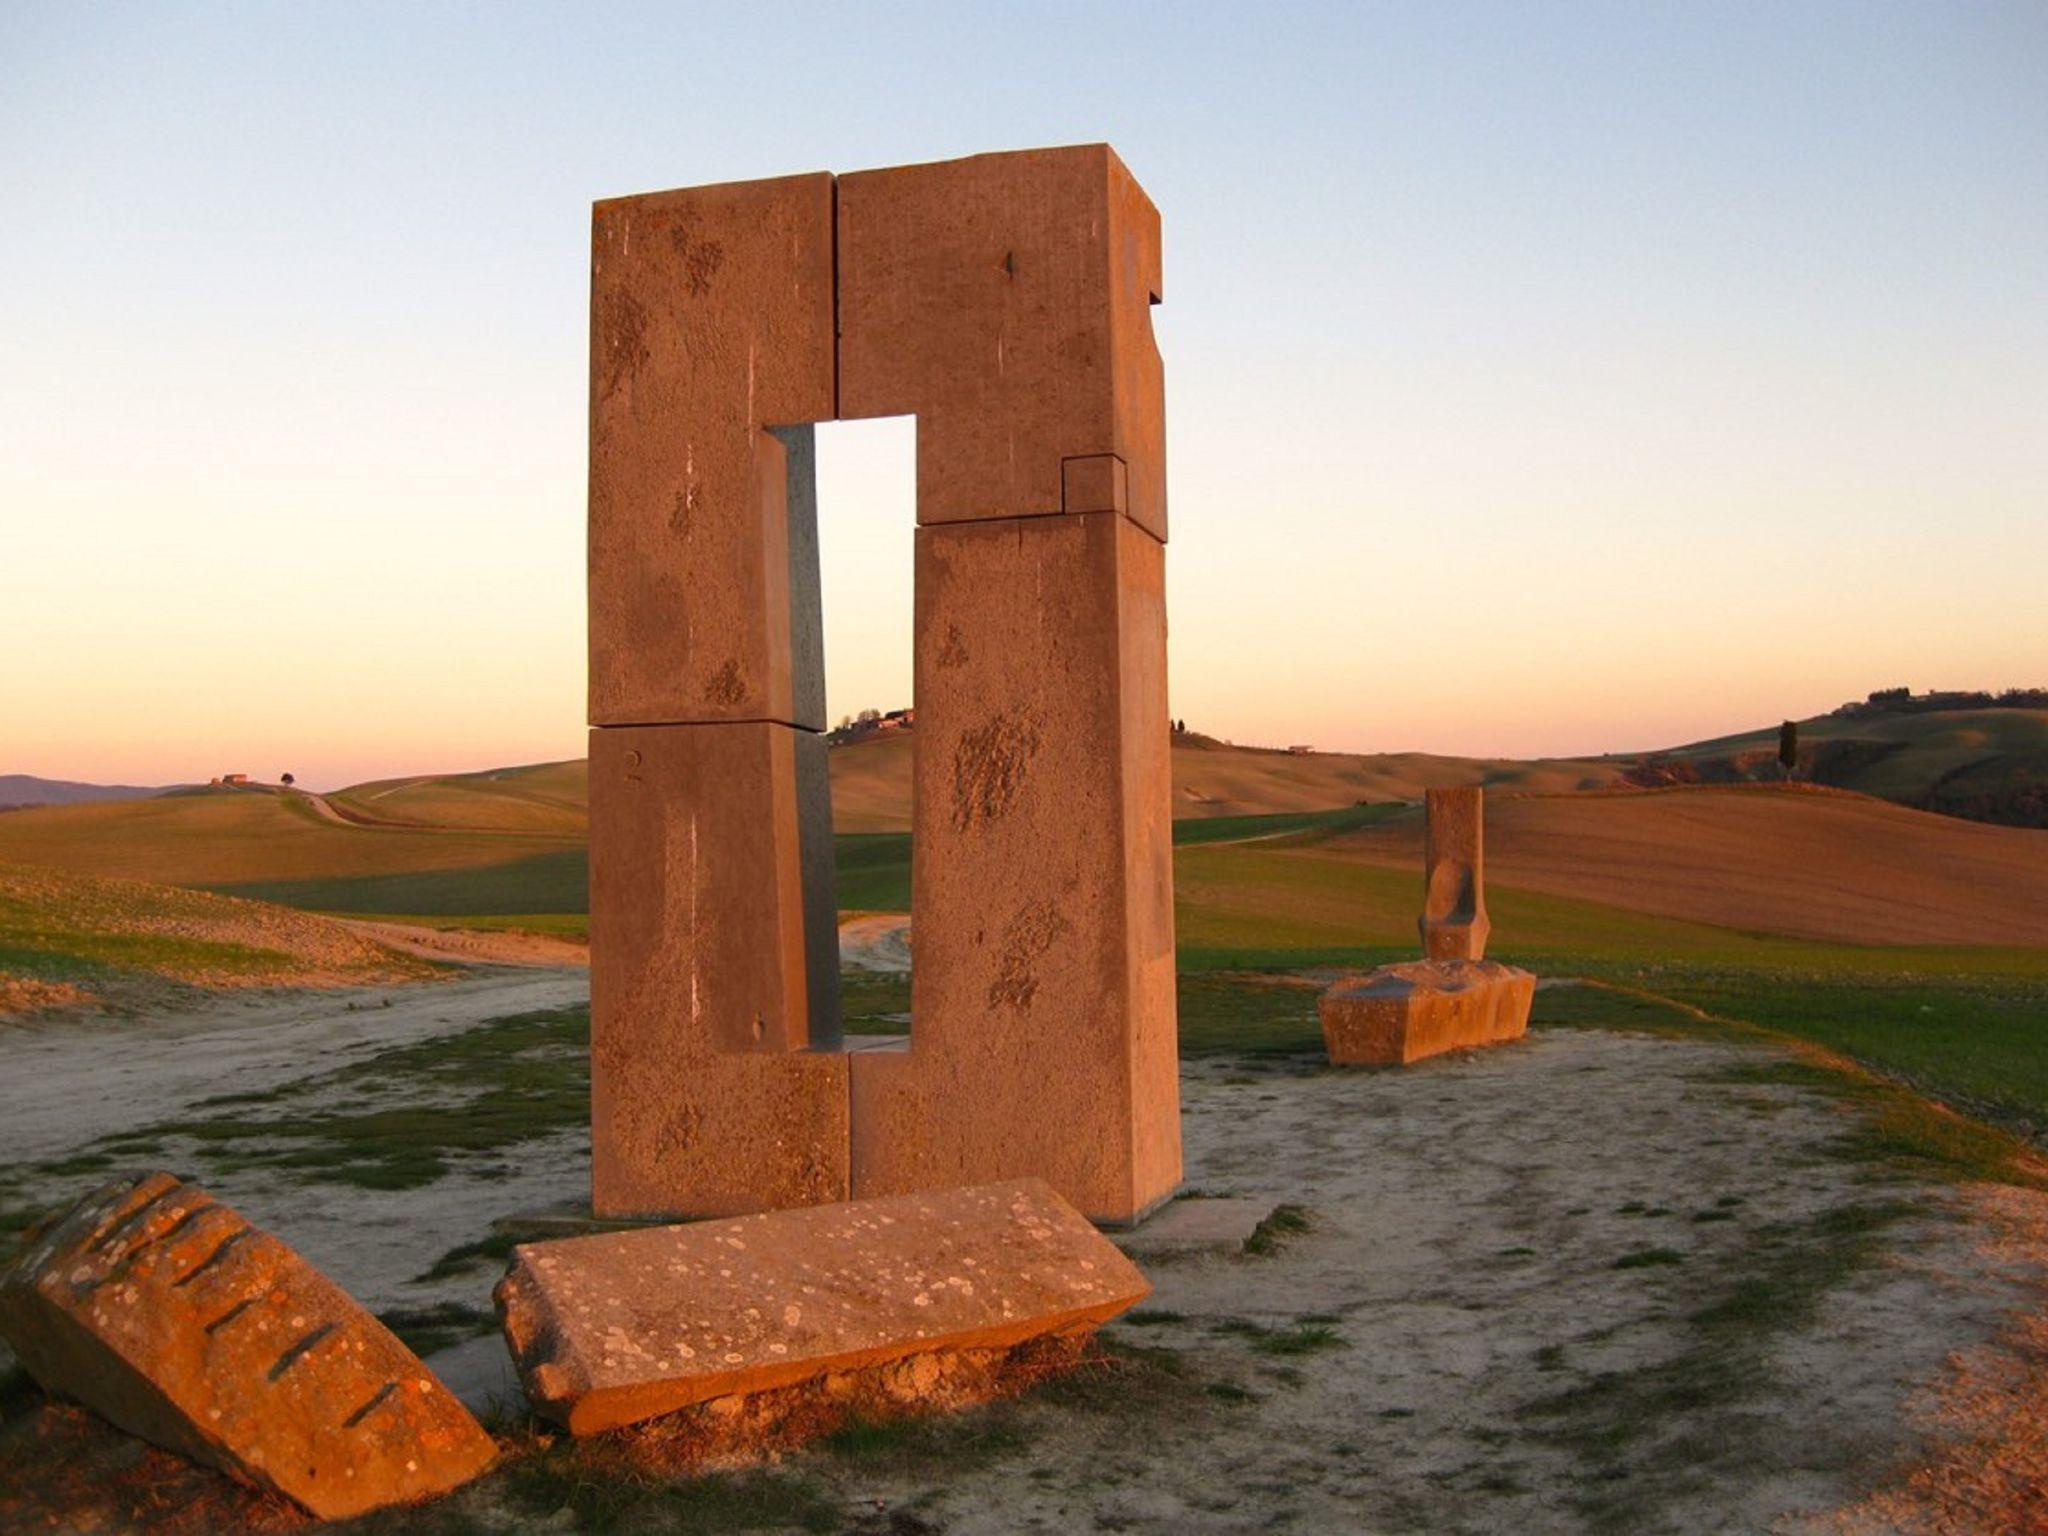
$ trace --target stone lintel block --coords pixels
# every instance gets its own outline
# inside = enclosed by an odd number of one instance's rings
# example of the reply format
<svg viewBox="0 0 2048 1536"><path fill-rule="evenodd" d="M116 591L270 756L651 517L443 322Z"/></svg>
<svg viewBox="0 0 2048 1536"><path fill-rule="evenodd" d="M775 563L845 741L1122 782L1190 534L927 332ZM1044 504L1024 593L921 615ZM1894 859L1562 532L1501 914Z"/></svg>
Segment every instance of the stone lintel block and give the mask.
<svg viewBox="0 0 2048 1536"><path fill-rule="evenodd" d="M496 1445L459 1402L397 1337L289 1248L198 1188L164 1172L109 1183L29 1235L0 1280L0 1331L24 1366L49 1391L77 1399L124 1430L259 1487L280 1491L325 1520L447 1492L481 1473L496 1459Z"/></svg>
<svg viewBox="0 0 2048 1536"><path fill-rule="evenodd" d="M818 646L814 491L808 426L835 417L833 179L819 174L623 197L595 205L592 241L589 530L590 721L602 725L774 719L823 730L822 653Z"/></svg>
<svg viewBox="0 0 2048 1536"><path fill-rule="evenodd" d="M918 521L926 525L1084 510L1120 510L1162 540L1166 537L1163 371L1149 315L1161 292L1159 213L1109 146L1096 144L988 155L843 175L838 179L840 416L917 415ZM1066 507L1064 463L1103 456L1121 460L1128 480L1123 506Z"/></svg>
<svg viewBox="0 0 2048 1536"><path fill-rule="evenodd" d="M599 1215L718 1215L844 1199L848 1192L848 1096L846 1058L839 1053L838 969L825 742L818 736L776 723L605 728L590 733L593 1206Z"/></svg>
<svg viewBox="0 0 2048 1536"><path fill-rule="evenodd" d="M1037 1175L1097 1222L1128 1224L1172 1192L1181 1179L1162 545L1128 518L1108 513L920 527L916 535L913 898L917 924L911 1050L852 1058L855 1197Z"/></svg>
<svg viewBox="0 0 2048 1536"><path fill-rule="evenodd" d="M1536 979L1528 972L1493 961L1424 961L1385 966L1366 976L1339 981L1323 994L1319 1008L1329 1058L1337 1064L1402 1065L1445 1051L1515 1039L1526 1033Z"/></svg>
<svg viewBox="0 0 2048 1536"><path fill-rule="evenodd" d="M1482 960L1490 930L1484 897L1483 866L1483 788L1468 786L1426 790L1425 907L1419 925L1426 958L1444 960Z"/></svg>
<svg viewBox="0 0 2048 1536"><path fill-rule="evenodd" d="M1044 1183L1030 1180L794 1210L719 1222L621 1232L520 1246L496 1295L508 1340L535 1408L578 1435L629 1424L718 1397L758 1392L933 1351L1011 1346L1037 1336L1092 1327L1142 1300L1151 1288L1130 1261Z"/></svg>

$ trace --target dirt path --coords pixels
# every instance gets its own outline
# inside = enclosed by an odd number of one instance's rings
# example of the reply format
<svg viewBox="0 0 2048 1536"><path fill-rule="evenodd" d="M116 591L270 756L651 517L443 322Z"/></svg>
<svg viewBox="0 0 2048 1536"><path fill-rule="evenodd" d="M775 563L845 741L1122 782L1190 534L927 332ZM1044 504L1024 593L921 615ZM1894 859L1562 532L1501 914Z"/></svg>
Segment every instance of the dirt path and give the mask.
<svg viewBox="0 0 2048 1536"><path fill-rule="evenodd" d="M112 1021L65 1019L17 1024L0 1032L0 1165L46 1161L119 1131L174 1117L202 1099L228 1092L257 1092L339 1066L396 1044L457 1032L495 1017L585 1001L589 980L584 970L528 970L473 976L431 986L400 986L250 997L222 996L211 1005Z"/></svg>

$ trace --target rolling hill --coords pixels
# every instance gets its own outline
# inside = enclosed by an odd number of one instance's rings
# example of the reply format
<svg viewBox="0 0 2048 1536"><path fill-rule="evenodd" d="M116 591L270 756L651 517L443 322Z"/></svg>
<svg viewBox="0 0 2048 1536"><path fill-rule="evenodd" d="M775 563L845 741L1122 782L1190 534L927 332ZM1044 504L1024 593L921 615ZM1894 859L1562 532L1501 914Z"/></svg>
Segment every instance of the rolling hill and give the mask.
<svg viewBox="0 0 2048 1536"><path fill-rule="evenodd" d="M1855 708L1799 721L1801 778L1951 815L2021 826L2048 826L2048 710L2004 707L1947 710ZM1776 777L1777 727L1773 727L1640 756L1628 777L1642 784L1693 779L1719 781Z"/></svg>
<svg viewBox="0 0 2048 1536"><path fill-rule="evenodd" d="M1912 810L1860 794L1795 786L1727 786L1489 799L1485 852L1488 883L1726 928L1855 945L2048 946L2048 832L1972 823ZM1319 852L1419 873L1422 856L1422 816L1411 812L1331 838Z"/></svg>
<svg viewBox="0 0 2048 1536"><path fill-rule="evenodd" d="M100 784L49 779L19 774L0 774L0 809L19 807L101 802L142 798L164 793L164 788Z"/></svg>
<svg viewBox="0 0 2048 1536"><path fill-rule="evenodd" d="M1419 867L1419 817L1389 814L1431 785L1482 782L1494 789L1489 842L1495 887L1699 924L1850 943L2048 945L2048 833L1987 826L1902 809L1864 796L1795 790L1628 791L1649 764L1666 777L1712 777L1722 764L1776 754L1773 730L1719 739L1656 755L1525 761L1438 756L1298 753L1235 746L1192 733L1175 737L1173 767L1181 878L1196 891L1201 868L1260 869L1259 879L1325 879L1304 861L1344 862L1376 883ZM581 760L379 781L320 796L266 787L188 791L140 800L31 809L0 816L0 861L198 888L326 912L574 925L587 906L587 765ZM2044 728L2040 711L1990 710L1872 718L1822 717L1802 729L1807 750L1853 741L1870 779L1902 799L1923 795L1994 756L2025 757ZM843 901L850 907L890 910L906 904L912 737L891 733L834 748L831 762ZM1281 838L1256 861L1195 848Z"/></svg>
<svg viewBox="0 0 2048 1536"><path fill-rule="evenodd" d="M437 969L332 921L287 908L141 882L0 864L0 1017L47 1007L69 1007L92 1001L119 1007L157 997L165 985L206 988L356 986L421 979Z"/></svg>

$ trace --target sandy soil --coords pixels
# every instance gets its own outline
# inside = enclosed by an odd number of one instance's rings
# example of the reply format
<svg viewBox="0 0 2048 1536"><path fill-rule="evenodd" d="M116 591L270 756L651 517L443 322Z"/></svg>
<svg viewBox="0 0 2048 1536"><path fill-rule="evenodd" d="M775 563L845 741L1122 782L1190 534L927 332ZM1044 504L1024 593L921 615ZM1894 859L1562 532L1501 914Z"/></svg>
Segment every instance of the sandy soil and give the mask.
<svg viewBox="0 0 2048 1536"><path fill-rule="evenodd" d="M1233 1250L1147 1261L1157 1294L1109 1333L1119 1344L1171 1352L1170 1401L1151 1392L1107 1412L1026 1401L1007 1449L934 1476L820 1456L794 1463L884 1529L965 1534L1022 1530L1787 1531L1880 1491L1931 1430L1923 1408L1958 1352L1987 1345L2037 1293L2010 1257L1989 1253L1966 1200L1932 1190L1870 1183L1868 1169L1830 1154L1847 1112L1809 1092L1739 1077L1753 1050L1594 1032L1559 1031L1397 1073L1337 1072L1315 1061L1200 1060L1183 1073L1189 1189L1302 1207L1310 1226L1263 1257ZM352 1053L582 996L583 973L522 972L379 996L372 1011L318 1013L330 998L167 1021L115 1054L77 1033L6 1039L0 1050L0 1158L45 1160L214 1092L323 1072ZM502 1219L573 1205L587 1184L587 1140L580 1131L525 1143L501 1169L398 1194L300 1183L260 1170L223 1177L215 1191L294 1243L372 1306L487 1303L495 1266L427 1285L415 1278L436 1257ZM1882 1254L1802 1309L1795 1277L1827 1253L1829 1225L1873 1204L1906 1199L1914 1212L1886 1231ZM1697 1318L1749 1290L1761 1296L1753 1330L1703 1337ZM2040 1196L2006 1195L2047 1224Z"/></svg>
<svg viewBox="0 0 2048 1536"><path fill-rule="evenodd" d="M328 992L220 998L203 1007L178 1009L114 1022L68 1019L31 1020L0 1031L0 1164L39 1162L61 1157L107 1135L177 1116L202 1099L228 1092L256 1092L332 1069L391 1046L458 1031L496 1017L584 1001L588 994L587 973L567 970L490 973L429 987L352 988Z"/></svg>
<svg viewBox="0 0 2048 1536"><path fill-rule="evenodd" d="M1765 787L1702 787L1575 796L1489 796L1486 831L1487 874L1499 883L1744 930L1870 944L2048 945L2048 832L1966 822L1844 792L1801 792ZM1328 847L1408 870L1421 868L1422 820L1420 813L1338 838Z"/></svg>
<svg viewBox="0 0 2048 1536"><path fill-rule="evenodd" d="M1732 1401L1685 1413L1657 1393L1700 1363L1689 1317L1759 1274L1764 1239L1871 1200L1858 1168L1823 1155L1842 1127L1839 1111L1796 1091L1716 1081L1745 1051L1607 1034L1560 1032L1394 1074L1253 1074L1228 1065L1193 1065L1185 1077L1189 1184L1216 1194L1261 1196L1307 1206L1315 1225L1271 1259L1234 1255L1152 1265L1154 1326L1116 1325L1117 1336L1180 1351L1204 1374L1255 1394L1255 1402L1209 1403L1166 1421L1039 1423L1046 1438L1025 1454L941 1491L918 1512L949 1534L1027 1529L1511 1531L1792 1529L1880 1480L1921 1431L1907 1413L1916 1385L1937 1378L1952 1351L1986 1340L2030 1293L1978 1248L1958 1206L1938 1197L1898 1232L1887 1257L1826 1297L1810 1322L1769 1340L1748 1390ZM1263 1357L1232 1329L1299 1329L1310 1318L1335 1328L1338 1343L1304 1357ZM1661 1251L1676 1259L1617 1270L1625 1256ZM884 1483L858 1492L894 1502L909 1492ZM1610 1461L1593 1450L1619 1434L1626 1447Z"/></svg>

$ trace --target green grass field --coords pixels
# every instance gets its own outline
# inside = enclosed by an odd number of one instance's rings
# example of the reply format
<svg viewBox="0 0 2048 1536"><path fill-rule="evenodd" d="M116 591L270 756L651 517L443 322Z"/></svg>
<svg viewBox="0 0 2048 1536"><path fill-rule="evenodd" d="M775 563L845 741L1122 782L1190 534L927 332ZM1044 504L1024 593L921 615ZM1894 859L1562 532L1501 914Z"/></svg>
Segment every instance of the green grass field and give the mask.
<svg viewBox="0 0 2048 1536"><path fill-rule="evenodd" d="M1547 975L1598 978L1815 1042L2013 1125L2048 1125L2048 950L1834 945L1694 923L1492 883L1493 954ZM1195 1052L1232 1042L1257 1048L1310 1048L1315 1038L1313 991L1268 980L1283 973L1369 966L1414 954L1421 873L1370 865L1331 846L1331 838L1399 812L1386 805L1176 822L1175 882L1184 1044ZM274 843L263 857L288 878L196 880L214 889L316 911L458 926L512 927L576 938L587 932L587 853L579 841L515 832L428 832L335 827L279 796L224 794L168 816L157 802L80 809L118 824L109 859L134 863L172 853L209 876L248 867L250 839ZM911 900L908 833L861 833L836 838L840 906L847 911L907 911ZM88 979L94 968L139 963L133 947L182 942L114 936L54 946L27 933L30 914L0 908L0 961L28 974ZM517 815L543 823L565 800L560 769L492 784ZM851 1028L896 1029L906 1003L880 982L880 994L848 999ZM439 785L359 796L364 805L426 818L447 791ZM63 817L4 818L0 829L30 844L64 834ZM219 966L264 964L262 957L219 955Z"/></svg>

